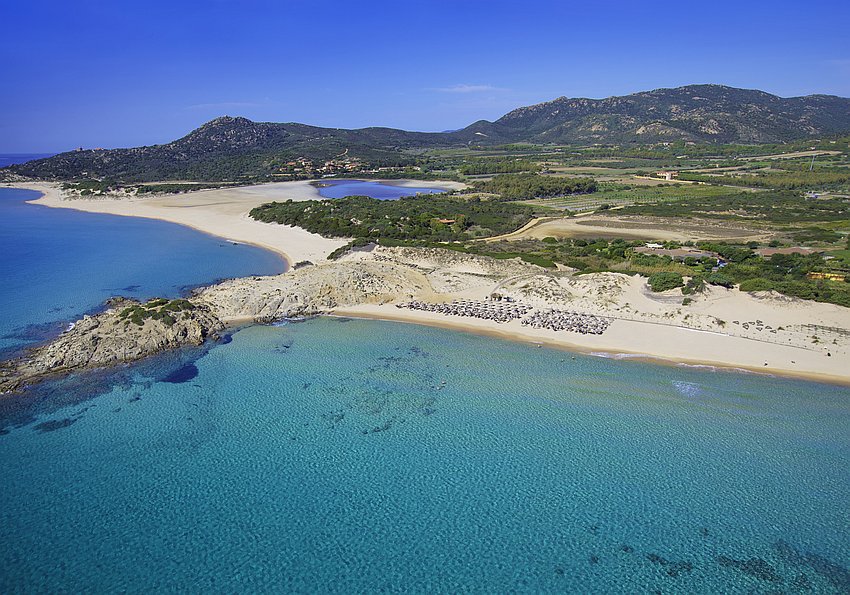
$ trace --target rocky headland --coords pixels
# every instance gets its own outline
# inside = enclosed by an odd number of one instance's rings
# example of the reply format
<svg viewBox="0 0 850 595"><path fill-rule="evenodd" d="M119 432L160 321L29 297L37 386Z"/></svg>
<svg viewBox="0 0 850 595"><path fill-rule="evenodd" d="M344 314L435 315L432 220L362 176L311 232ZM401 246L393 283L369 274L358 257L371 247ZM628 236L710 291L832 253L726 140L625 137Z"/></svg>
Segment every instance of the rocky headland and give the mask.
<svg viewBox="0 0 850 595"><path fill-rule="evenodd" d="M304 264L282 275L234 279L194 291L187 299L138 302L114 299L103 313L83 318L49 344L32 349L21 358L0 365L0 392L16 391L48 377L135 361L163 351L216 339L227 326L251 322L266 323L289 318L331 313L430 324L589 351L648 355L676 361L737 367L850 382L839 362L850 350L850 331L846 323L846 309L834 305L805 302L770 293L752 294L721 288L708 288L685 306L679 291L651 293L644 278L615 273L576 275L575 271L546 269L516 259L502 260L434 248L391 248L376 246L352 251L338 260ZM515 320L486 320L472 316L445 316L439 308L406 309L393 307L412 300L435 304L463 300L478 303L493 300L522 304L524 317L563 312L582 322L594 316L601 333L568 333L575 325L559 328Z"/></svg>
<svg viewBox="0 0 850 595"><path fill-rule="evenodd" d="M217 338L224 325L207 307L185 300L152 300L144 304L131 300L118 298L110 300L105 311L95 315L85 316L54 340L45 345L33 348L20 357L3 363L0 367L0 393L15 391L45 379L87 369L100 368L136 361L160 352L189 345L199 345L208 340Z"/></svg>

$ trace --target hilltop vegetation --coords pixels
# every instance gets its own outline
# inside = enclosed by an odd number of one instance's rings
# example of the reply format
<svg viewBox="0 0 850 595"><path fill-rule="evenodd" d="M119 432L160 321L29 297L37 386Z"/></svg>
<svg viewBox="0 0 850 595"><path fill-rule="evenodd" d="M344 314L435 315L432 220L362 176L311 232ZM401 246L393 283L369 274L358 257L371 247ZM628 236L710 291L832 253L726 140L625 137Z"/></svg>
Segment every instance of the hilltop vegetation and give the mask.
<svg viewBox="0 0 850 595"><path fill-rule="evenodd" d="M537 147L570 146L592 147L583 156L592 159L607 151L598 145L617 145L620 157L659 159L666 150L653 147L655 153L631 150L635 146L698 143L702 145L780 143L820 136L833 136L850 133L850 99L820 95L784 99L763 92L712 85L695 85L673 89L663 89L604 99L559 99L514 110L494 122L480 121L458 131L443 133L423 133L376 127L353 130L317 127L295 123L257 123L244 118L222 117L211 121L184 137L166 144L128 149L79 150L4 168L2 175L56 180L113 179L123 182L173 181L255 181L315 177L363 172L369 176L387 168L417 167L419 172L434 166L422 150L457 149L502 151L501 160L472 161L459 166L462 175L535 171L535 164L505 156L532 151ZM697 158L701 153L694 149L688 155Z"/></svg>
<svg viewBox="0 0 850 595"><path fill-rule="evenodd" d="M442 247L464 252L500 258L521 258L525 261L545 267L554 267L558 264L576 269L584 273L608 271L645 275L652 291L666 291L681 287L683 296L701 293L708 284L730 288L736 285L743 291L774 291L789 296L850 307L850 282L810 278L811 273L826 273L834 270L833 265L823 259L821 254L774 254L767 258L760 257L750 245L702 242L693 247L703 251L714 252L728 263L718 270L718 257L689 257L677 262L669 256L647 254L635 251L644 242L619 239L566 239L546 238L542 240L530 240L487 242L478 241L447 244ZM678 248L679 244L667 241L666 248ZM421 242L408 242L404 245L435 245ZM392 242L380 242L386 245L398 245Z"/></svg>

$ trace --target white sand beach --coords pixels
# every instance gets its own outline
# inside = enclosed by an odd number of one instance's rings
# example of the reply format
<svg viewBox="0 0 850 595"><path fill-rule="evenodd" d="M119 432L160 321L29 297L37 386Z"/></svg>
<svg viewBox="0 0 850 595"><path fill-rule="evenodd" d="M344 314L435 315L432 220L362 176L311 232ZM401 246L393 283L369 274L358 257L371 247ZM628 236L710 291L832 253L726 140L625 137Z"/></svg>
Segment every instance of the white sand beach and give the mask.
<svg viewBox="0 0 850 595"><path fill-rule="evenodd" d="M364 304L335 310L333 315L412 323L492 336L584 353L616 358L631 357L669 363L743 370L831 383L850 385L850 373L846 364L847 350L836 351L831 358L822 352L801 347L764 342L728 335L715 331L706 331L677 326L629 320L614 320L603 335L587 335L522 326L517 319L503 324L472 318L458 318L435 313L396 308L392 305Z"/></svg>
<svg viewBox="0 0 850 595"><path fill-rule="evenodd" d="M64 199L55 184L17 185L45 193L35 204L109 214L153 218L186 225L220 237L270 248L294 263L309 260L316 265L272 278L233 280L200 293L223 321L269 320L303 310L306 303L309 311L392 320L445 327L586 352L657 358L666 361L744 369L845 384L850 383L850 310L838 306L789 298L774 293L752 294L712 286L684 307L679 290L656 295L647 289L645 279L614 273L573 276L569 272L545 270L516 260L500 261L442 250L381 248L352 254L335 263L327 263L326 256L347 240L325 238L298 228L258 222L247 217L251 208L272 200L306 200L318 197L317 190L308 182L289 182L143 198ZM539 309L555 308L606 317L613 322L601 336L523 327L517 319L506 323L399 308L395 304L412 298L442 303L460 298L482 300L497 292Z"/></svg>
<svg viewBox="0 0 850 595"><path fill-rule="evenodd" d="M574 277L542 270L501 279L488 279L458 258L456 263L445 262L426 275L436 294L422 298L428 301L445 302L456 299L486 300L495 292L541 310L554 308L609 318L611 325L600 335L532 328L514 320L505 323L396 307L393 303L356 305L335 309L335 315L401 321L494 335L506 338L610 356L642 356L671 362L732 368L845 384L850 383L850 310L840 306L791 298L770 291L753 294L712 286L702 294L691 296L694 302L684 307L679 289L659 294L649 291L644 278L615 273L603 273ZM417 270L426 270L430 263L416 262Z"/></svg>
<svg viewBox="0 0 850 595"><path fill-rule="evenodd" d="M302 201L322 198L312 181L293 181L144 197L124 197L66 198L56 184L42 183L7 184L11 186L35 190L43 193L43 197L31 202L49 207L68 208L82 211L157 219L184 225L229 240L256 245L277 252L292 265L302 261L321 262L337 248L347 243L350 239L326 238L306 231L300 228L256 221L248 216L251 209L268 202L289 200ZM401 180L372 180L407 187L459 189L465 185L455 182L411 181Z"/></svg>
<svg viewBox="0 0 850 595"><path fill-rule="evenodd" d="M296 200L308 200L320 197L316 188L306 181L297 181L244 187L206 190L181 194L134 197L65 198L57 185L44 183L14 184L15 187L36 190L45 194L33 203L56 208L69 208L82 211L163 220L183 225L233 241L256 245L277 252L291 264L303 261L322 261L331 252L349 240L343 239L330 239L293 227L261 222L249 218L248 213L255 207L271 201Z"/></svg>

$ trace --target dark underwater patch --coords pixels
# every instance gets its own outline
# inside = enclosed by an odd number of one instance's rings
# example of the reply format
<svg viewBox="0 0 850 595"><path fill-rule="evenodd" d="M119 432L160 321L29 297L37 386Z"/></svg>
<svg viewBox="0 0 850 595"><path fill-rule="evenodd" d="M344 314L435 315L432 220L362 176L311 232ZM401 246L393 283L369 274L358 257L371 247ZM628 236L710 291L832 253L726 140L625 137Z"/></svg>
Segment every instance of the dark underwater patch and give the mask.
<svg viewBox="0 0 850 595"><path fill-rule="evenodd" d="M68 327L69 322L60 322L55 321L47 323L33 324L15 329L10 333L1 338L8 339L23 341L30 343L38 343L52 339L57 336Z"/></svg>
<svg viewBox="0 0 850 595"><path fill-rule="evenodd" d="M193 363L189 363L177 369L161 379L161 382L176 384L187 382L197 377L199 373L197 366Z"/></svg>
<svg viewBox="0 0 850 595"><path fill-rule="evenodd" d="M52 420L40 423L34 426L34 429L40 433L45 433L54 431L69 427L71 425L77 421L77 419L67 418L60 420Z"/></svg>
<svg viewBox="0 0 850 595"><path fill-rule="evenodd" d="M782 582L782 578L770 564L761 558L753 558L738 560L722 555L717 558L717 563L724 567L736 569L743 573L767 582Z"/></svg>
<svg viewBox="0 0 850 595"><path fill-rule="evenodd" d="M807 566L830 582L836 588L843 592L850 592L850 569L843 566L821 555L809 552L802 552L784 540L779 540L774 545L775 549L787 563L797 566ZM804 584L808 584L808 578L805 574L801 574L794 580Z"/></svg>

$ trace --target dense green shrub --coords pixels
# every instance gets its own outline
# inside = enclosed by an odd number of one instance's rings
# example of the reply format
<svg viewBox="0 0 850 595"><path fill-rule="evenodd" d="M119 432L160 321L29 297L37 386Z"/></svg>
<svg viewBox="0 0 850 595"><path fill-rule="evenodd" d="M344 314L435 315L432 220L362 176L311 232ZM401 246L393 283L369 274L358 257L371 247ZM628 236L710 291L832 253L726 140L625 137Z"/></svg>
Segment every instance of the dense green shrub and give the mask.
<svg viewBox="0 0 850 595"><path fill-rule="evenodd" d="M694 275L696 276L691 277L682 289L682 293L686 295L690 295L695 293L699 293L703 291L705 286L705 281L703 277L699 275Z"/></svg>
<svg viewBox="0 0 850 595"><path fill-rule="evenodd" d="M722 286L728 288L732 288L734 285L734 281L727 276L722 273L718 272L713 272L704 279L708 284Z"/></svg>
<svg viewBox="0 0 850 595"><path fill-rule="evenodd" d="M653 292L661 292L684 286L683 276L677 273L667 272L658 272L660 273L655 273L648 278L648 283Z"/></svg>
<svg viewBox="0 0 850 595"><path fill-rule="evenodd" d="M474 182L475 189L482 192L497 194L504 200L547 198L572 194L589 193L597 190L597 182L590 178L575 178L552 176L545 176L537 174L505 174L496 176L487 182Z"/></svg>
<svg viewBox="0 0 850 595"><path fill-rule="evenodd" d="M364 196L353 196L340 199L295 202L291 201L270 203L251 210L251 217L263 221L296 226L329 237L353 237L373 240L379 239L442 241L465 240L479 234L485 236L511 232L525 224L542 211L528 205L473 199L443 195L407 197L392 201L384 201Z"/></svg>

